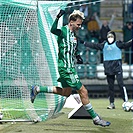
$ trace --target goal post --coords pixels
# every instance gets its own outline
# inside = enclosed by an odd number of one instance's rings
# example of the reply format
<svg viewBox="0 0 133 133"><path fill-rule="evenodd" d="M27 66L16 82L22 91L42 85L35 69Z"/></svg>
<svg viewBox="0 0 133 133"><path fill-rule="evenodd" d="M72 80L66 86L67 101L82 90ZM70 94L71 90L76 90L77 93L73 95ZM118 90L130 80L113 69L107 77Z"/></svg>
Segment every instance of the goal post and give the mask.
<svg viewBox="0 0 133 133"><path fill-rule="evenodd" d="M68 3L68 1L50 1L28 0L1 0L0 3L0 109L4 116L2 120L7 121L16 120L21 121L34 121L32 120L44 121L51 117L60 111L63 107L66 98L58 95L53 94L43 93L38 94L33 105L30 101L30 90L32 85L42 85L51 86L56 85L61 86L57 81L58 76L57 65L58 47L56 40L56 36L50 33L50 29L55 18L57 14L61 7L65 7ZM62 23L60 21L59 27Z"/></svg>

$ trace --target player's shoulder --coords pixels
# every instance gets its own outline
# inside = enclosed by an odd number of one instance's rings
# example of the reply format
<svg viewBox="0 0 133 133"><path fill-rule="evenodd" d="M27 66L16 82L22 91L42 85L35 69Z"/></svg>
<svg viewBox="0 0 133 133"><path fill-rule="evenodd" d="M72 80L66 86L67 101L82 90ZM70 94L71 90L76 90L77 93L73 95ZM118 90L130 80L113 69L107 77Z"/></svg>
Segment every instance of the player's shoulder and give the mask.
<svg viewBox="0 0 133 133"><path fill-rule="evenodd" d="M116 41L116 46L121 49L122 47L123 49L123 41L119 40Z"/></svg>
<svg viewBox="0 0 133 133"><path fill-rule="evenodd" d="M63 36L65 37L66 36L68 32L67 33L68 29L68 26L66 25L61 27L62 35Z"/></svg>
<svg viewBox="0 0 133 133"><path fill-rule="evenodd" d="M98 44L101 45L103 47L105 47L103 46L109 43L106 41L104 41Z"/></svg>
<svg viewBox="0 0 133 133"><path fill-rule="evenodd" d="M123 44L123 41L119 40L117 40L116 43L117 46L119 46Z"/></svg>
<svg viewBox="0 0 133 133"><path fill-rule="evenodd" d="M68 27L67 25L63 26L60 28L64 31L67 31Z"/></svg>

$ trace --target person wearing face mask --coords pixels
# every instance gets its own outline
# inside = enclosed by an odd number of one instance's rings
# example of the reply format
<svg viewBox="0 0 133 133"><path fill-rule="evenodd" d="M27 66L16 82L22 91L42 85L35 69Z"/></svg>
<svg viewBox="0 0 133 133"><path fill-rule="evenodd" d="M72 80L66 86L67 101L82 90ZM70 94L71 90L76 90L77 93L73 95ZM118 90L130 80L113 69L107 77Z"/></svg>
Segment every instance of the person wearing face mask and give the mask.
<svg viewBox="0 0 133 133"><path fill-rule="evenodd" d="M116 41L116 37L115 32L111 31L110 30L107 34L107 41L105 41L102 43L94 43L84 42L84 45L87 47L94 48L92 49L102 50L103 52L103 62L105 75L107 76L107 80L109 91L108 91L109 96L109 100L110 104L111 105L107 106L107 109L115 109L114 98L114 86L115 76L121 93L122 98L124 102L128 101L128 97L127 93L126 88L123 82L123 78L122 61L122 49L125 49L131 47L133 43L133 39L129 40L128 42Z"/></svg>

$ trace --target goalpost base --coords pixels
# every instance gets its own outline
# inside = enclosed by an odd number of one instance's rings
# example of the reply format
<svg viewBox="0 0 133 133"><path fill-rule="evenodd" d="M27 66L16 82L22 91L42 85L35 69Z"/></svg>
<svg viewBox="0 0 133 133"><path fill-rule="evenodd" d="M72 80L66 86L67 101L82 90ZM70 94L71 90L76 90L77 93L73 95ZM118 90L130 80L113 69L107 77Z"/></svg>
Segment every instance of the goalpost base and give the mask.
<svg viewBox="0 0 133 133"><path fill-rule="evenodd" d="M0 123L5 122L37 122L33 120L21 119L12 119L10 120L0 120Z"/></svg>

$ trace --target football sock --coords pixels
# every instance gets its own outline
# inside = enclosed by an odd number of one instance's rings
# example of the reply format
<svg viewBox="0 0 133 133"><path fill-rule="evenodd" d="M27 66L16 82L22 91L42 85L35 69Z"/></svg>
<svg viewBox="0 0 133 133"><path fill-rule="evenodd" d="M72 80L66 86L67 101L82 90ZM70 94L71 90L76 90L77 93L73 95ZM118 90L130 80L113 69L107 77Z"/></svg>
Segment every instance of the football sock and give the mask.
<svg viewBox="0 0 133 133"><path fill-rule="evenodd" d="M92 118L93 119L97 117L97 115L93 109L91 103L90 103L86 105L84 105L84 107L88 113L89 113Z"/></svg>
<svg viewBox="0 0 133 133"><path fill-rule="evenodd" d="M40 92L53 93L53 87L44 86L40 86Z"/></svg>
<svg viewBox="0 0 133 133"><path fill-rule="evenodd" d="M110 103L111 106L114 106L114 103Z"/></svg>

